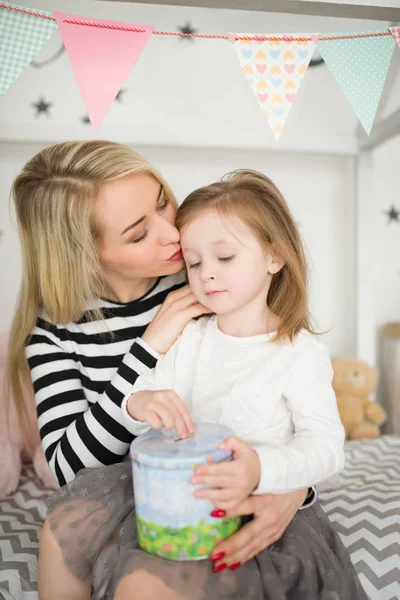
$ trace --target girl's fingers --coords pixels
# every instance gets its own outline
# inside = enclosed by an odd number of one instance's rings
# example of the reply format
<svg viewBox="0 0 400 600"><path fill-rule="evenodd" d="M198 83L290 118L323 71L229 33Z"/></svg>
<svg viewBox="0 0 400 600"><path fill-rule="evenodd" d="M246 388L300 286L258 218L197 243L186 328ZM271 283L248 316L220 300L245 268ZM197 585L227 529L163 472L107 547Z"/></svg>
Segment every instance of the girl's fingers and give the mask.
<svg viewBox="0 0 400 600"><path fill-rule="evenodd" d="M148 424L153 428L151 429L161 429L162 425L162 422L160 418L157 414L157 413L150 409L146 409L144 412L145 419Z"/></svg>
<svg viewBox="0 0 400 600"><path fill-rule="evenodd" d="M186 427L186 431L183 433L194 432L195 429L193 421L187 406L183 401L176 393L171 390L169 396L168 396L178 411Z"/></svg>
<svg viewBox="0 0 400 600"><path fill-rule="evenodd" d="M186 436L187 430L186 424L182 415L178 408L169 397L164 399L160 399L160 402L167 408L171 415L173 419L173 426L176 430L179 436L182 437Z"/></svg>
<svg viewBox="0 0 400 600"><path fill-rule="evenodd" d="M224 476L231 477L236 477L236 467L233 461L225 461L217 464L202 465L196 468L195 473L195 477L202 476L215 476L220 477Z"/></svg>
<svg viewBox="0 0 400 600"><path fill-rule="evenodd" d="M170 421L164 423L166 428L168 430L175 428L179 436L182 437L186 436L187 430L185 422L180 412L174 402L167 396L165 397L160 397L158 401L163 408L170 417Z"/></svg>
<svg viewBox="0 0 400 600"><path fill-rule="evenodd" d="M212 487L225 488L229 488L233 489L235 486L235 481L234 477L228 476L206 475L201 476L195 476L190 479L190 483L195 484L202 484L207 485Z"/></svg>
<svg viewBox="0 0 400 600"><path fill-rule="evenodd" d="M216 509L219 509L224 511L227 513L231 510L240 505L240 500L232 499L232 496L229 500L225 501L219 501L217 507L216 505ZM227 515L226 513L225 518Z"/></svg>
<svg viewBox="0 0 400 600"><path fill-rule="evenodd" d="M169 407L164 404L160 401L156 401L150 405L147 409L154 412L162 421L166 430L169 431L173 429L175 425L175 418L173 413Z"/></svg>
<svg viewBox="0 0 400 600"><path fill-rule="evenodd" d="M227 501L231 500L233 495L235 494L235 490L228 488L222 489L199 489L194 492L195 498L206 498L212 501L216 505L223 501Z"/></svg>

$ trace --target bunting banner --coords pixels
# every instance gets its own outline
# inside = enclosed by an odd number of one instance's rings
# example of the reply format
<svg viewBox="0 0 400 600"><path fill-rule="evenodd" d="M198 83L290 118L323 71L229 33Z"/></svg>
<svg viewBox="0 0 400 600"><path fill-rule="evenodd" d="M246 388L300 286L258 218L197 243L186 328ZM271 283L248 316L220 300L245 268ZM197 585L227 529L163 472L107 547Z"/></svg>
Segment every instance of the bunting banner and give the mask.
<svg viewBox="0 0 400 600"><path fill-rule="evenodd" d="M400 48L400 26L396 26L398 27L392 27L389 29L398 45Z"/></svg>
<svg viewBox="0 0 400 600"><path fill-rule="evenodd" d="M242 70L275 138L279 140L316 46L368 136L372 127L394 49L400 45L400 26L379 30L317 34L243 34L233 33L218 35L163 31L155 31L151 25L128 23L84 17L58 12L44 12L0 1L0 96L4 94L48 41L58 27L93 129L98 128L129 74L143 52L152 35L175 36L229 41L233 47Z"/></svg>
<svg viewBox="0 0 400 600"><path fill-rule="evenodd" d="M86 107L93 129L96 130L101 123L124 82L143 51L153 32L153 26L122 23L112 21L87 18L54 11L59 30ZM88 26L64 22L73 21L87 22ZM123 27L143 30L140 32L122 30ZM121 28L117 29L102 27L105 25Z"/></svg>
<svg viewBox="0 0 400 600"><path fill-rule="evenodd" d="M343 39L319 40L318 47L321 55L343 92L368 136L371 130L395 46L395 41L392 35L387 35L387 29L367 32L356 32L359 37L345 38L354 34L347 32L330 34L326 37L339 37ZM368 37L362 37L362 33L368 35Z"/></svg>
<svg viewBox="0 0 400 600"><path fill-rule="evenodd" d="M276 139L280 138L286 121L299 89L318 41L318 34L300 34L295 37L291 34L228 34L230 38L242 69ZM272 38L264 41L253 38Z"/></svg>
<svg viewBox="0 0 400 600"><path fill-rule="evenodd" d="M25 69L51 37L58 27L55 21L44 18L40 18L15 11L10 10L0 9L0 96L4 94L12 84ZM52 18L52 12L34 11L38 14ZM5 3L6 6L24 10L23 8L13 4Z"/></svg>

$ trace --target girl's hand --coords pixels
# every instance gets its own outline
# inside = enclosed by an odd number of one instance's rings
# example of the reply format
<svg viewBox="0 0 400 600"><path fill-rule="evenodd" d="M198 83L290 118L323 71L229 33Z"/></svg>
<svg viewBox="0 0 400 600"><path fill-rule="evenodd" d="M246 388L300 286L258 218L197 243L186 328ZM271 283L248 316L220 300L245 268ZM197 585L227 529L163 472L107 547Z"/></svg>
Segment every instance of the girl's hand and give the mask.
<svg viewBox="0 0 400 600"><path fill-rule="evenodd" d="M154 350L160 354L164 354L174 343L185 327L193 318L198 317L204 314L210 314L212 311L198 302L193 294L189 285L185 286L168 294L162 305L142 336L142 339L151 346Z"/></svg>
<svg viewBox="0 0 400 600"><path fill-rule="evenodd" d="M233 460L211 465L202 465L195 470L195 475L189 481L194 484L203 484L219 489L204 489L196 490L195 497L200 498L208 498L213 502L217 509L232 510L243 502L256 488L260 479L261 467L258 455L247 443L234 436L230 436L219 445L219 449L229 449L233 451Z"/></svg>
<svg viewBox="0 0 400 600"><path fill-rule="evenodd" d="M264 494L249 497L239 506L218 516L225 518L246 515L254 515L254 519L245 525L234 535L218 544L212 553L211 558L214 572L220 572L228 567L233 571L275 542L280 539L284 532L307 497L308 490L304 489L281 495Z"/></svg>
<svg viewBox="0 0 400 600"><path fill-rule="evenodd" d="M187 407L180 397L173 390L159 390L155 391L147 390L142 390L131 395L127 403L127 410L131 417L139 421L144 421L150 424L153 429L160 429L163 425L168 432L175 428L180 437L186 437L188 433L193 433L195 429L191 416Z"/></svg>

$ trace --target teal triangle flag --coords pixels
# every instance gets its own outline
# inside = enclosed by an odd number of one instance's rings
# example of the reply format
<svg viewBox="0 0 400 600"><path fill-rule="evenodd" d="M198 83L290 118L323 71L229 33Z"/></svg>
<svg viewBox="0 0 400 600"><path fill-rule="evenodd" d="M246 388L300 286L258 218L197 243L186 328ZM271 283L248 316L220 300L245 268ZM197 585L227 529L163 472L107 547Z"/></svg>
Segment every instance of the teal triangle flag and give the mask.
<svg viewBox="0 0 400 600"><path fill-rule="evenodd" d="M395 46L395 41L389 30L380 30L321 34L321 38L325 37L377 33L386 33L387 35L345 39L329 40L318 40L318 50L336 80L366 132L369 136L375 116L392 56Z"/></svg>
<svg viewBox="0 0 400 600"><path fill-rule="evenodd" d="M43 18L24 14L20 12L8 9L0 8L0 96L4 94L11 85L35 57L57 28L57 22ZM53 17L53 13L26 8L17 5L1 2L8 6Z"/></svg>

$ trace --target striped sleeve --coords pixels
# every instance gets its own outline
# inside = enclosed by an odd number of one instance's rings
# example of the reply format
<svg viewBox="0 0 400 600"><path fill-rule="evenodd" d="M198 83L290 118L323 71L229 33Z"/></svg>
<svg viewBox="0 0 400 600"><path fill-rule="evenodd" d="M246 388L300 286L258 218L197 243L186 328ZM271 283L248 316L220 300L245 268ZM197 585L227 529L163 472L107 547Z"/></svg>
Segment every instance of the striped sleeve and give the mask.
<svg viewBox="0 0 400 600"><path fill-rule="evenodd" d="M155 366L158 356L139 338L135 340L124 356L113 376L95 402L88 402L85 388L87 384L84 379L76 356L65 348L63 342L57 335L57 328L46 321L46 327L36 327L26 346L26 354L34 387L40 433L46 458L61 486L72 480L80 469L112 464L119 461L128 451L133 437L122 424L121 415L121 404L124 397L132 387L137 377Z"/></svg>

